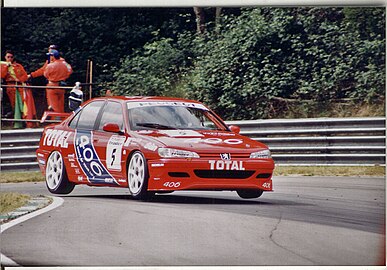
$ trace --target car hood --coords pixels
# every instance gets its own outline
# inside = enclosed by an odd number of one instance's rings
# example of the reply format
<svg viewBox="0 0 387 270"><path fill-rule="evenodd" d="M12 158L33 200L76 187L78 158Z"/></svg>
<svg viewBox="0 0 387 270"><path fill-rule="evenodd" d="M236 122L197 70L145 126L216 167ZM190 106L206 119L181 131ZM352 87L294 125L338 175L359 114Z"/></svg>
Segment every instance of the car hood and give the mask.
<svg viewBox="0 0 387 270"><path fill-rule="evenodd" d="M262 143L253 140L247 137L232 132L222 131L217 131L205 130L201 131L193 130L160 130L156 131L144 130L135 133L142 139L146 139L158 145L158 147L165 147L183 149L200 153L249 153L266 149L268 149L268 147Z"/></svg>

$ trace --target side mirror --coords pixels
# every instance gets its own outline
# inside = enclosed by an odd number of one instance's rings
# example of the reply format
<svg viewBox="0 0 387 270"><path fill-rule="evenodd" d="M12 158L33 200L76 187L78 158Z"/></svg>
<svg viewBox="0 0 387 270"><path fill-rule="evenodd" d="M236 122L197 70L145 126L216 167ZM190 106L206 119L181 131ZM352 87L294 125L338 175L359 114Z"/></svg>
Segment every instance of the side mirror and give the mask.
<svg viewBox="0 0 387 270"><path fill-rule="evenodd" d="M235 125L230 125L229 128L232 132L239 134L240 132L240 127Z"/></svg>
<svg viewBox="0 0 387 270"><path fill-rule="evenodd" d="M119 127L116 123L107 123L103 126L103 130L107 132L119 133L123 133L122 132Z"/></svg>

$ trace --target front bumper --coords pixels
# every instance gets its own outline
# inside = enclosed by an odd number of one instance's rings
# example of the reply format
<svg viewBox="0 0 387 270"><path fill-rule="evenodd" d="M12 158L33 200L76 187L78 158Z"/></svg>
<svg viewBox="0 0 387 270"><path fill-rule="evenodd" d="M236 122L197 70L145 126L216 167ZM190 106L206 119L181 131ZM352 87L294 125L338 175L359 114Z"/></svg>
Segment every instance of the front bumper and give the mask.
<svg viewBox="0 0 387 270"><path fill-rule="evenodd" d="M274 163L272 159L246 159L224 160L198 159L161 159L157 160L148 160L149 173L148 190L153 191L191 190L226 190L249 189L258 189L266 191L272 191L272 173L274 169Z"/></svg>

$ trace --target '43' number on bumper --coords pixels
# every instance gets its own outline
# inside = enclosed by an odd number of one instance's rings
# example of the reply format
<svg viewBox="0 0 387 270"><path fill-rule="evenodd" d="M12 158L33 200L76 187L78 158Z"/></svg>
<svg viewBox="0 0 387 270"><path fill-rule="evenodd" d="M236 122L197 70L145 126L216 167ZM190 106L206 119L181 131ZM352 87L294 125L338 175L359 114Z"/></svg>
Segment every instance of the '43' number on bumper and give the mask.
<svg viewBox="0 0 387 270"><path fill-rule="evenodd" d="M180 182L166 182L162 185L169 188L174 188L172 187L177 188L182 184Z"/></svg>

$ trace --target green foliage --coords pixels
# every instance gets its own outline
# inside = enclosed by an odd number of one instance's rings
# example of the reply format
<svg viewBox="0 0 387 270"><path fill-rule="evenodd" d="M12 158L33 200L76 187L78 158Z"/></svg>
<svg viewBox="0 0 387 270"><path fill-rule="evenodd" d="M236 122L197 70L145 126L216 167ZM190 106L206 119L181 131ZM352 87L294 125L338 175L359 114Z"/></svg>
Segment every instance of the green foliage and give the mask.
<svg viewBox="0 0 387 270"><path fill-rule="evenodd" d="M272 99L279 98L306 99L324 102L340 98L357 98L371 102L376 99L384 99L385 83L385 37L380 32L380 27L384 25L384 9L372 9L374 16L372 25L376 27L375 34L367 32L371 39L366 39L359 29L367 31L358 25L349 24L342 9L303 8L281 9L246 9L239 17L226 20L222 34L206 42L207 53L196 62L192 75L192 83L187 85L191 97L204 101L227 119L250 119L270 117L271 107L276 106ZM370 25L368 31L373 29Z"/></svg>
<svg viewBox="0 0 387 270"><path fill-rule="evenodd" d="M183 53L179 50L175 48L173 40L170 38L162 38L156 41L147 43L141 51L139 50L135 51L131 56L125 58L121 64L121 68L114 73L115 83L112 87L113 91L118 94L135 95L162 95L174 88L174 82L178 81L178 76L181 74L185 59Z"/></svg>
<svg viewBox="0 0 387 270"><path fill-rule="evenodd" d="M328 107L329 101L344 98L369 102L380 99L384 100L385 78L385 49L384 20L385 12L383 8L248 8L241 9L241 13L226 12L222 19L222 25L216 29L210 21L206 33L203 37L187 32L178 36L176 40L157 37L125 60L114 74L115 82L112 87L116 92L134 95L167 95L171 93L201 100L227 119L251 119L271 117L277 115L282 106L278 99L289 99L301 101L305 99L321 103L323 107Z"/></svg>
<svg viewBox="0 0 387 270"><path fill-rule="evenodd" d="M179 32L188 28L194 28L194 22L189 21L191 9L178 8L174 9L150 8L2 8L2 22L1 26L2 32L2 56L5 50L10 49L15 51L18 59L24 66L29 73L42 66L46 59L45 55L49 44L58 44L62 55L72 66L74 71L69 80L70 85L77 81L85 82L87 70L87 59L93 60L93 82L101 84L112 81L113 77L111 69L119 64L121 59L129 55L135 50L142 47L148 41L154 39L153 32L158 31L160 35L169 38L175 37ZM36 79L33 84L44 84L44 80Z"/></svg>
<svg viewBox="0 0 387 270"><path fill-rule="evenodd" d="M215 20L215 8L205 8L207 27L204 35L198 35L196 31L195 16L192 8L168 9L123 8L75 9L71 8L55 9L2 9L2 39L3 49L14 49L29 72L43 65L47 44L59 44L63 55L75 70L69 82L85 81L87 60L92 59L94 63L94 82L113 90L115 94L130 95L156 95L190 97L204 102L226 119L250 119L276 117L280 111L289 107L283 106L283 100L309 101L326 105L338 99L351 99L353 104L383 102L385 97L385 7L336 8L222 8L222 18Z"/></svg>

